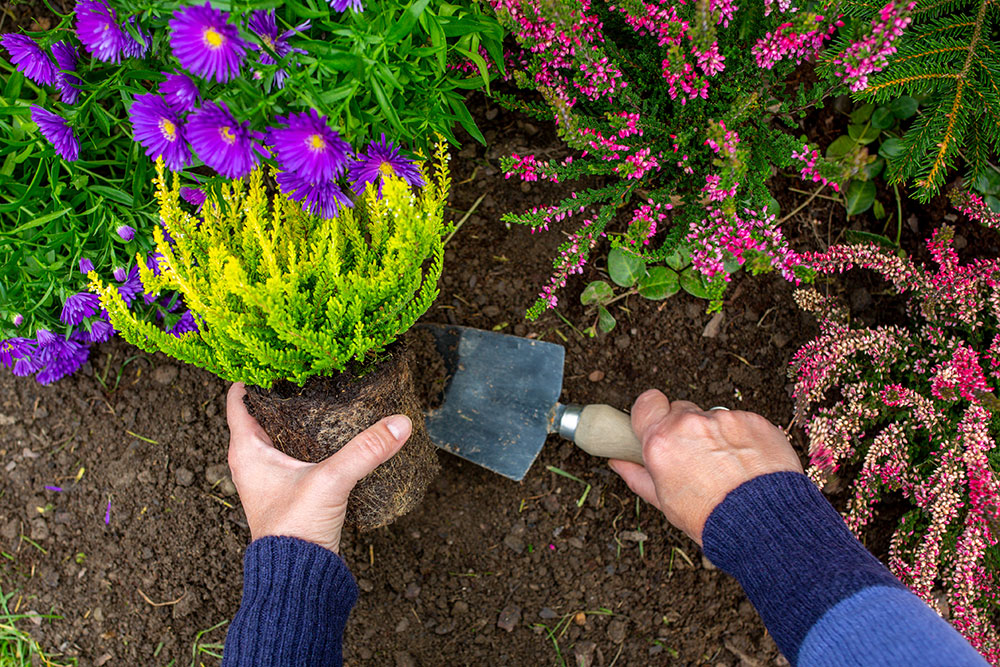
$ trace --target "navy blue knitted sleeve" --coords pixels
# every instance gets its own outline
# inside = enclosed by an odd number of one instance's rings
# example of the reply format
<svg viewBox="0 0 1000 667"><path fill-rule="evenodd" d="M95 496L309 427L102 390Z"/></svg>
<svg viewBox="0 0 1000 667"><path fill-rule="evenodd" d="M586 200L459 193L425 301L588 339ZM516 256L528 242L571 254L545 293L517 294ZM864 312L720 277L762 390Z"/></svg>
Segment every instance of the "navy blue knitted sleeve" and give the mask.
<svg viewBox="0 0 1000 667"><path fill-rule="evenodd" d="M223 657L223 667L279 667L292 666L339 667L342 663L342 636L350 611L359 596L357 586L346 564L337 554L315 544L291 537L265 537L250 543L244 558L244 582L242 603L228 630Z"/></svg>
<svg viewBox="0 0 1000 667"><path fill-rule="evenodd" d="M985 661L954 629L900 583L854 536L824 496L804 475L797 473L774 473L750 480L728 494L709 516L703 532L704 553L713 563L739 580L783 654L795 665L953 665L986 665Z"/></svg>

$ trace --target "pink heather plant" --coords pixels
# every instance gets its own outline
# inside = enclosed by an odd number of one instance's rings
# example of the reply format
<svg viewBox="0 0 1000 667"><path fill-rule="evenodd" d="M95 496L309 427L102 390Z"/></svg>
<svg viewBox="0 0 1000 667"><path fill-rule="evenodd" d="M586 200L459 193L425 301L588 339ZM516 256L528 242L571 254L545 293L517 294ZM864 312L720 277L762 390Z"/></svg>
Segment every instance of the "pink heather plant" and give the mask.
<svg viewBox="0 0 1000 667"><path fill-rule="evenodd" d="M772 115L788 109L790 102L764 102L781 93L783 80L798 62L813 56L839 23L815 14L799 14L789 0L780 0L773 18L766 20L773 34L759 41L760 9L742 9L735 0L489 0L500 21L515 37L520 48L508 56L510 80L539 94L545 105L497 95L502 104L555 122L569 153L564 159L542 160L533 155L514 155L502 162L507 177L565 183L586 176L604 177L604 186L581 190L559 203L504 216L505 221L529 225L534 232L573 215L584 215L589 225L574 232L555 261L555 275L528 313L530 318L558 302L553 291L565 284L567 275L580 271L601 235L654 264L683 249L705 281L706 291L717 303L732 272L756 257L755 267L769 265L794 281L799 261L777 226L773 202L765 186L772 166L793 167L806 179L836 186L831 178L821 176L816 153L782 130ZM820 98L805 94L797 114Z"/></svg>
<svg viewBox="0 0 1000 667"><path fill-rule="evenodd" d="M896 42L912 21L912 13L916 5L915 0L890 0L871 23L868 33L862 38L853 42L832 61L835 75L843 80L853 92L859 92L867 88L869 75L880 71L886 66L889 57L897 51Z"/></svg>
<svg viewBox="0 0 1000 667"><path fill-rule="evenodd" d="M962 265L952 247L952 229L943 226L927 243L936 271L873 246L839 246L802 258L816 271L830 275L856 267L876 271L906 300L906 324L869 327L852 326L845 307L813 290L798 291L796 301L819 318L820 334L796 353L790 373L795 381L796 418L808 434L811 466L807 474L821 484L834 472L855 477L844 520L859 536L871 522L879 500L888 493L900 494L913 508L900 521L891 540L888 564L894 573L933 608L949 611L952 623L993 664L1000 664L1000 637L997 612L1000 566L1000 451L995 440L1000 407L1000 259L981 260Z"/></svg>

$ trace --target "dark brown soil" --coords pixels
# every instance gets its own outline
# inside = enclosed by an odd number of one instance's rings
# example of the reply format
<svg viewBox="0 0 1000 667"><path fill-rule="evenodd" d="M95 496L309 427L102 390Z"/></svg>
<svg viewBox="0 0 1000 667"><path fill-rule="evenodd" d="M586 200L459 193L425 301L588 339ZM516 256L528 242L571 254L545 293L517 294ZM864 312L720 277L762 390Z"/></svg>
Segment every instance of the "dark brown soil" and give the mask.
<svg viewBox="0 0 1000 667"><path fill-rule="evenodd" d="M431 443L424 422L422 406L415 393L411 367L412 356L403 344L397 342L387 350L386 356L362 375L351 369L333 376L312 378L301 387L288 382L277 382L269 391L251 386L243 398L249 413L257 419L279 450L297 459L310 462L322 461L337 452L359 433L387 415L405 414L411 418L413 428L410 438L395 456L358 482L351 494L347 509L347 522L364 530L382 527L411 510L423 497L427 487L439 469L435 447Z"/></svg>

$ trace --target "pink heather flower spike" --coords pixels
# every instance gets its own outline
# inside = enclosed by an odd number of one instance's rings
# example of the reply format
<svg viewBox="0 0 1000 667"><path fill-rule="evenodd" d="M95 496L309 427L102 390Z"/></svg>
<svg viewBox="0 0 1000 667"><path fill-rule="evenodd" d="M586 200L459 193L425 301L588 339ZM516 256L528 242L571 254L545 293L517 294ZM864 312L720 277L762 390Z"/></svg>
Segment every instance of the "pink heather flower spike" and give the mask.
<svg viewBox="0 0 1000 667"><path fill-rule="evenodd" d="M852 42L848 48L833 60L834 74L842 79L852 92L858 92L867 88L869 76L882 70L888 62L888 57L896 52L895 41L901 36L912 20L912 13L916 5L915 0L890 0L881 10L878 17L872 21L869 31L862 39Z"/></svg>
<svg viewBox="0 0 1000 667"><path fill-rule="evenodd" d="M855 267L871 270L885 278L907 301L905 322L867 328L849 320L847 308L813 290L799 290L794 297L802 308L816 314L821 332L794 355L789 375L794 379L795 415L809 437L810 477L819 484L843 465L860 466L845 513L846 524L858 535L868 525L883 494L896 492L913 508L899 523L890 543L888 564L893 573L930 605L940 611L942 594L955 626L991 663L1000 663L1000 632L990 619L999 598L997 572L986 565L987 551L1000 541L995 526L1000 525L1000 477L996 468L997 443L992 432L993 415L1000 409L1000 259L984 259L962 264L951 243L953 230L943 226L926 243L936 269L870 245L836 246L803 256L804 263L822 274L839 273Z"/></svg>

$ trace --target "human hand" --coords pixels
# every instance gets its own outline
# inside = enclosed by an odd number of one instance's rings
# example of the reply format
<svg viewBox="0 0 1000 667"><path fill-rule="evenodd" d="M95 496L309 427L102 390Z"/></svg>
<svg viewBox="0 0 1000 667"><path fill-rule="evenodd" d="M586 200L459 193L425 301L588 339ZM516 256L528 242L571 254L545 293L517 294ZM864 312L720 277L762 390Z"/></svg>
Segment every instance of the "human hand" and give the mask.
<svg viewBox="0 0 1000 667"><path fill-rule="evenodd" d="M410 419L403 414L386 417L361 433L330 457L319 463L309 463L297 460L275 449L270 438L257 421L248 412L242 399L246 392L243 383L235 383L230 388L227 399L227 418L231 434L228 461L247 519L252 539L268 536L292 536L314 543L338 553L349 494L357 482L395 454L407 440L412 430Z"/></svg>
<svg viewBox="0 0 1000 667"><path fill-rule="evenodd" d="M658 390L648 390L636 399L631 414L633 430L643 444L644 465L613 459L610 464L636 494L661 510L672 524L682 530L700 545L703 528L713 509L736 487L760 475L783 471L803 472L802 465L783 432L758 414L740 411L704 411L688 401L670 401Z"/></svg>

